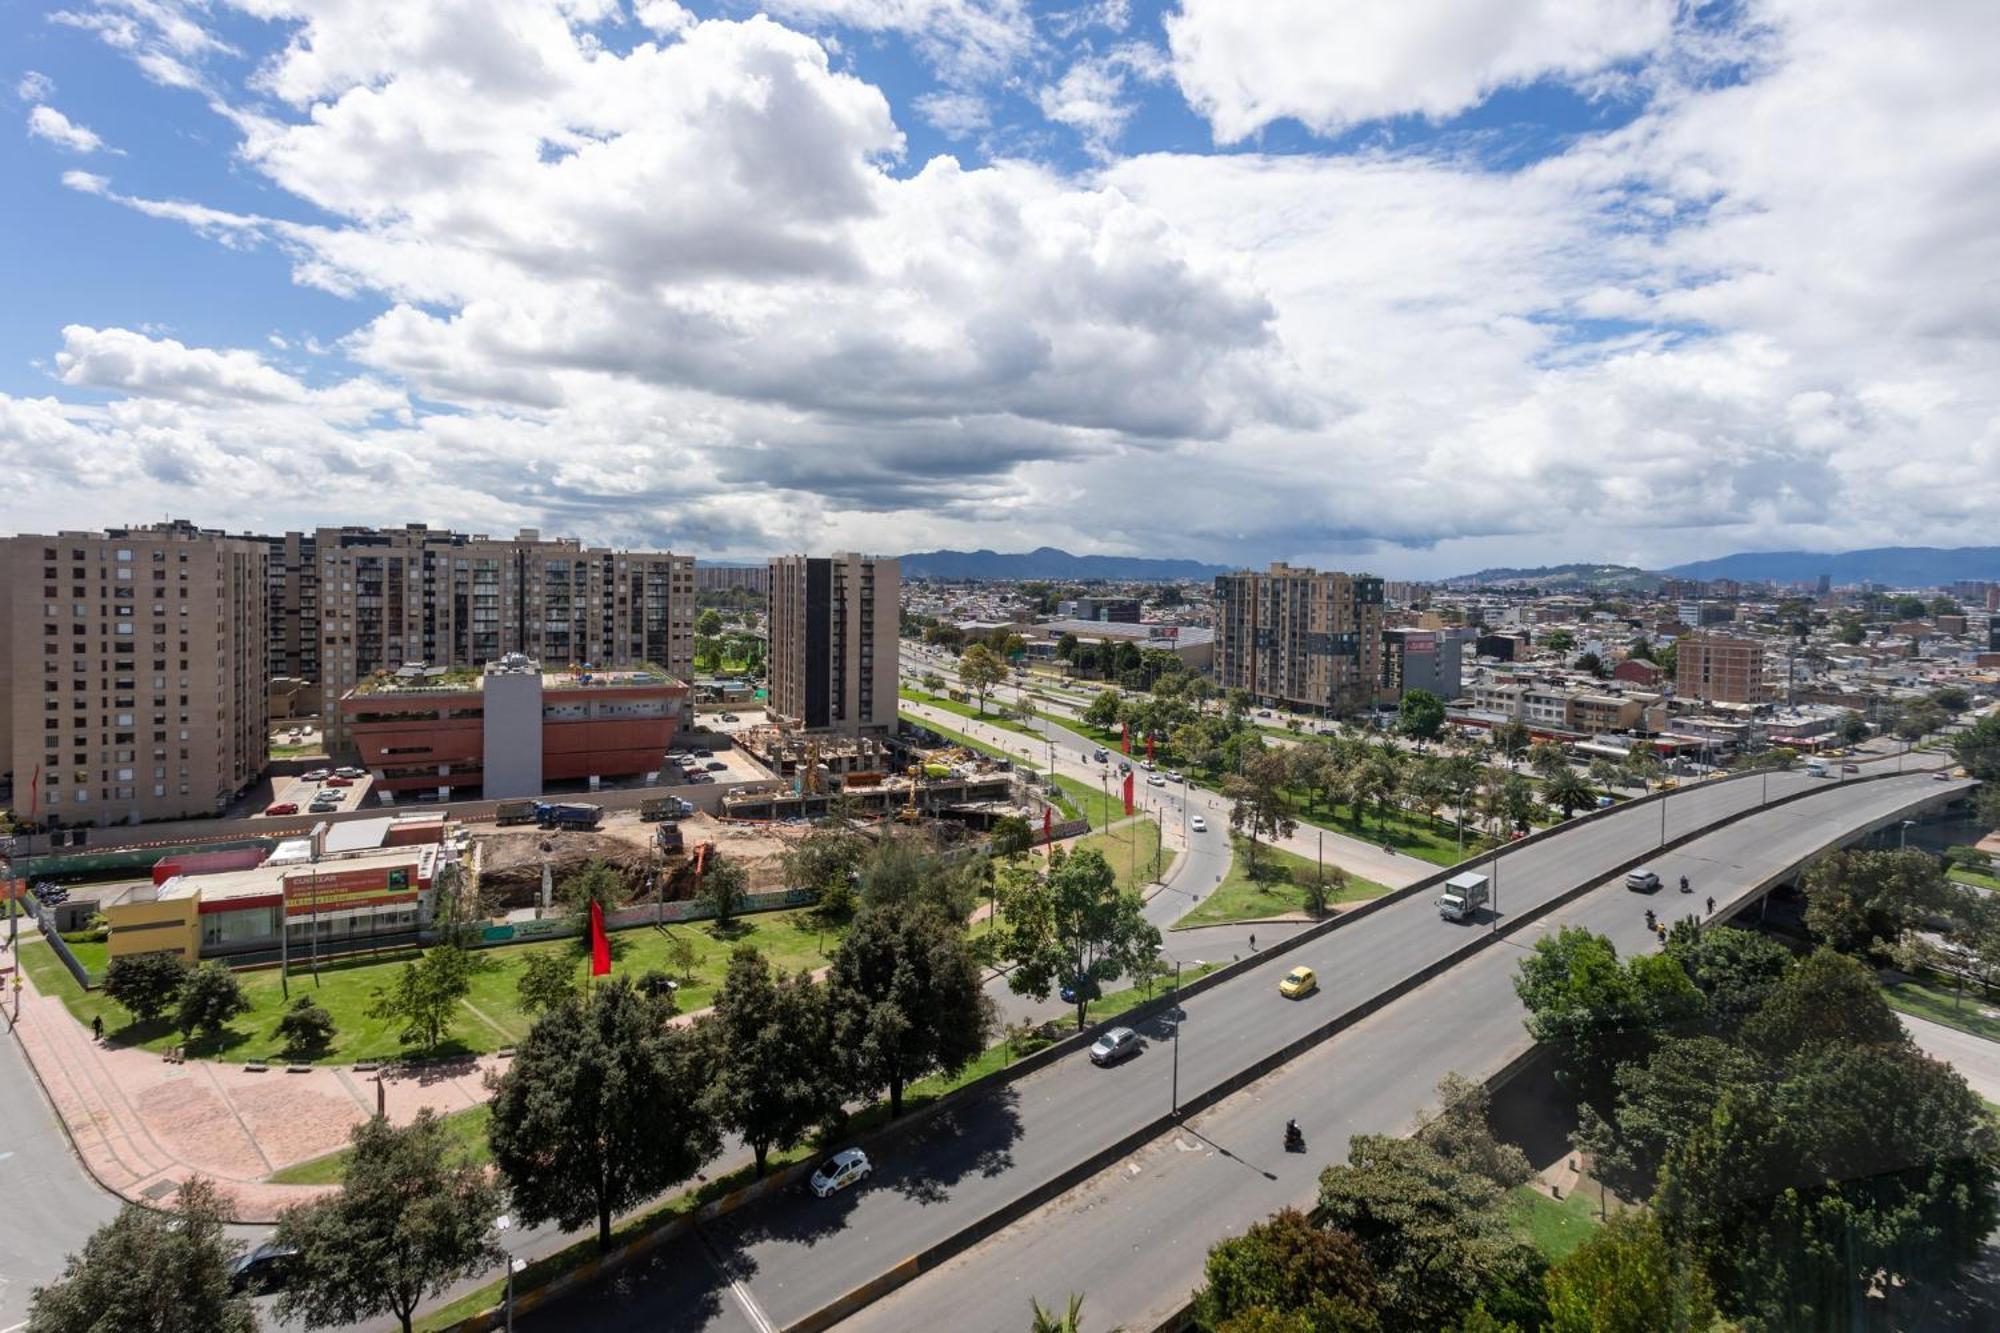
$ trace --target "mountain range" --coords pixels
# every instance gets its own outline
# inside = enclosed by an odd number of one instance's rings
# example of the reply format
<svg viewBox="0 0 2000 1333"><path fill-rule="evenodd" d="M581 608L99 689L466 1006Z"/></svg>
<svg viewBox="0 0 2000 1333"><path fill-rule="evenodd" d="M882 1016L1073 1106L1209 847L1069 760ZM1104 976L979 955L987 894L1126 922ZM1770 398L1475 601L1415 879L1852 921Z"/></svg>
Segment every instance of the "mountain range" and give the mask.
<svg viewBox="0 0 2000 1333"><path fill-rule="evenodd" d="M1789 551L1740 553L1676 566L1663 572L1678 577L1707 580L1722 579L1784 583L1810 583L1824 573L1836 585L1867 582L1902 587L1937 586L1963 580L1992 580L2000 577L2000 547L1935 548L1898 546L1830 553Z"/></svg>
<svg viewBox="0 0 2000 1333"><path fill-rule="evenodd" d="M905 554L901 558L901 575L906 579L930 578L943 580L1168 581L1207 580L1234 567L1188 560L1076 554L1046 546L1024 553L998 553L987 548L973 551L943 550Z"/></svg>

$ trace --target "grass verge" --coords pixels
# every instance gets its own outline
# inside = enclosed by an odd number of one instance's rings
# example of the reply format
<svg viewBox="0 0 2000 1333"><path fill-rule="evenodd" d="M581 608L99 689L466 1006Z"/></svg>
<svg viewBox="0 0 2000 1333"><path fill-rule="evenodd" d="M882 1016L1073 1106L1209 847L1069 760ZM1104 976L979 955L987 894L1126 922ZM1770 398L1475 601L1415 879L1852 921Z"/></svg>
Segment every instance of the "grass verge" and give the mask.
<svg viewBox="0 0 2000 1333"><path fill-rule="evenodd" d="M1156 870L1164 870L1164 862L1158 859L1161 846L1160 828L1153 819L1141 817L1136 818L1081 838L1073 845L1074 850L1090 849L1099 852L1113 868L1120 891L1136 891L1153 882Z"/></svg>
<svg viewBox="0 0 2000 1333"><path fill-rule="evenodd" d="M1957 996L1950 985L1919 979L1909 979L1884 986L1885 998L1892 1007L1904 1012L1987 1039L2000 1041L2000 1017L1974 988L1968 988L1963 996Z"/></svg>
<svg viewBox="0 0 2000 1333"><path fill-rule="evenodd" d="M1222 882L1209 896L1175 923L1176 929L1280 916L1305 911L1304 882L1317 873L1316 861L1268 845L1257 848L1258 875L1253 878L1250 868L1250 846L1246 837L1232 835L1232 866ZM1385 886L1351 874L1343 888L1329 896L1332 904L1367 901L1388 891Z"/></svg>
<svg viewBox="0 0 2000 1333"><path fill-rule="evenodd" d="M444 1115L441 1119L449 1136L448 1142L473 1163L484 1165L490 1160L487 1127L490 1113L488 1105L484 1104ZM293 1164L272 1174L268 1179L271 1183L299 1185L330 1185L340 1183L353 1151L348 1148Z"/></svg>
<svg viewBox="0 0 2000 1333"><path fill-rule="evenodd" d="M1563 1200L1555 1200L1527 1185L1521 1185L1510 1194L1508 1204L1515 1228L1529 1239L1551 1264L1561 1261L1586 1241L1599 1222L1596 1203L1587 1195L1573 1193Z"/></svg>
<svg viewBox="0 0 2000 1333"><path fill-rule="evenodd" d="M1040 739L1040 730L1025 723L1005 717L994 711L981 712L973 705L961 703L947 697L905 687L899 691L899 698L918 703L965 718Z"/></svg>

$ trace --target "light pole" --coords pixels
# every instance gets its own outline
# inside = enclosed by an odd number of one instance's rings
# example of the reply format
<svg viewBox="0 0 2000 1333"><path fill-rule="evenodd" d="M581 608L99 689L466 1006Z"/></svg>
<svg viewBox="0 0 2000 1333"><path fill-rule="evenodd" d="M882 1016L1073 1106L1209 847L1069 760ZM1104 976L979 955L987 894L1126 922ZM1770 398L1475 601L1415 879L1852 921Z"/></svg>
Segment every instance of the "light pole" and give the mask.
<svg viewBox="0 0 2000 1333"><path fill-rule="evenodd" d="M508 1252L503 1241L500 1246L502 1255L506 1262L506 1268L503 1326L506 1333L513 1333L514 1293L514 1278L516 1273L526 1269L526 1263ZM513 1220L510 1214L501 1214L495 1220L495 1230L503 1235L513 1227Z"/></svg>
<svg viewBox="0 0 2000 1333"><path fill-rule="evenodd" d="M1179 1030L1182 1019L1179 997L1181 962L1177 959L1175 963L1174 996L1172 1011L1173 1015L1173 1036L1172 1069L1170 1097L1170 1118L1178 1118L1178 1046Z"/></svg>
<svg viewBox="0 0 2000 1333"><path fill-rule="evenodd" d="M1492 932L1497 934L1500 918L1499 895L1499 878L1498 869L1500 858L1500 849L1496 848L1491 864L1491 903L1493 922Z"/></svg>
<svg viewBox="0 0 2000 1333"><path fill-rule="evenodd" d="M1909 828L1915 826L1916 821L1912 819L1905 819L1900 822L1899 835L1899 850L1907 850L1907 833Z"/></svg>

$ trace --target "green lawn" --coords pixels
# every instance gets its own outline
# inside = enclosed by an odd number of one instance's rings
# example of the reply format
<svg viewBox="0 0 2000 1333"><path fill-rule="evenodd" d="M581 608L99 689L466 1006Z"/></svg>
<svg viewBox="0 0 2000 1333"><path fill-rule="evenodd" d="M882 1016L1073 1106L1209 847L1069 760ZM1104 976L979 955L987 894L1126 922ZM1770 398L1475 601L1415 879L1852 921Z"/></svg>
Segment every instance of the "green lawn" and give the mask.
<svg viewBox="0 0 2000 1333"><path fill-rule="evenodd" d="M1042 734L1039 729L1026 723L1003 717L994 707L982 713L972 704L961 703L946 696L935 695L921 690L904 687L898 691L901 699L919 703L966 718L1040 739Z"/></svg>
<svg viewBox="0 0 2000 1333"><path fill-rule="evenodd" d="M1275 917L1304 911L1304 891L1300 883L1314 874L1318 864L1312 859L1264 845L1256 851L1259 867L1279 867L1290 873L1287 879L1252 879L1250 872L1250 845L1245 837L1232 836L1233 859L1228 874L1215 891L1175 923L1176 928L1221 924L1228 922ZM1335 903L1366 901L1387 892L1387 887L1357 876L1350 876L1346 887L1332 896Z"/></svg>
<svg viewBox="0 0 2000 1333"><path fill-rule="evenodd" d="M491 1160L487 1129L490 1113L489 1105L482 1104L442 1116L451 1144L473 1163L484 1164ZM267 1178L273 1183L306 1185L339 1184L352 1154L352 1149L341 1150L286 1167Z"/></svg>
<svg viewBox="0 0 2000 1333"><path fill-rule="evenodd" d="M1155 869L1164 871L1165 861L1161 860L1156 867L1155 858L1160 849L1160 828L1151 818L1135 817L1133 821L1079 838L1073 845L1074 850L1090 849L1098 851L1113 868L1120 891L1136 891L1153 882Z"/></svg>
<svg viewBox="0 0 2000 1333"><path fill-rule="evenodd" d="M1308 811L1300 792L1291 792L1299 821L1378 845L1386 843L1401 852L1440 866L1448 866L1498 844L1468 826L1463 856L1458 849L1457 837L1449 820L1434 822L1422 815L1393 809L1380 817L1371 809L1365 819L1355 819L1350 808L1332 814L1322 807Z"/></svg>
<svg viewBox="0 0 2000 1333"><path fill-rule="evenodd" d="M1893 1008L1991 1040L2000 1040L2000 1016L1987 1016L1982 1009L2000 1014L2000 1006L1982 997L1977 987L1968 987L1962 997L1955 997L1954 989L1948 982L1912 979L1884 986L1884 996Z"/></svg>
<svg viewBox="0 0 2000 1333"><path fill-rule="evenodd" d="M1524 1184L1511 1192L1508 1202L1516 1230L1524 1234L1551 1263L1559 1262L1582 1244L1599 1222L1595 1193L1571 1194L1559 1202Z"/></svg>
<svg viewBox="0 0 2000 1333"><path fill-rule="evenodd" d="M1954 881L1976 887L2000 891L2000 877L1954 865L1949 872L1949 877Z"/></svg>
<svg viewBox="0 0 2000 1333"><path fill-rule="evenodd" d="M382 962L363 958L322 965L317 985L307 963L294 958L292 995L311 994L334 1015L338 1031L332 1048L316 1057L318 1064L424 1054L400 1042L397 1023L367 1016L376 990L392 983L397 968L412 955L406 953ZM823 967L822 941L812 917L801 910L743 916L725 933L708 923L672 927L674 934L692 942L698 952L693 981L679 993L684 1010L707 1008L737 944L753 944L777 965L789 969ZM476 975L449 1040L436 1054L484 1053L519 1042L531 1024L517 1005L515 984L530 953L576 949L575 939L480 951L495 966ZM218 1037L197 1039L189 1048L190 1055L235 1060L284 1058L274 1029L285 1002L276 969L238 974L254 1008ZM23 950L39 989L58 995L81 1022L103 1016L111 1040L162 1052L179 1040L166 1021L140 1025L100 992L81 992L51 954L42 968L31 956L33 948L48 953L45 941ZM667 970L667 935L648 926L614 933L614 975L636 976L655 968ZM827 952L838 942L831 932L823 940Z"/></svg>
<svg viewBox="0 0 2000 1333"><path fill-rule="evenodd" d="M1093 828L1100 828L1112 820L1124 817L1119 785L1113 784L1108 791L1102 784L1093 784L1059 773L1056 780L1064 798L1058 805L1066 805L1065 815L1075 814L1088 820ZM1002 758L1039 772L1038 768L1025 758L912 714L902 713L902 717L915 725L928 728L952 742L992 757Z"/></svg>

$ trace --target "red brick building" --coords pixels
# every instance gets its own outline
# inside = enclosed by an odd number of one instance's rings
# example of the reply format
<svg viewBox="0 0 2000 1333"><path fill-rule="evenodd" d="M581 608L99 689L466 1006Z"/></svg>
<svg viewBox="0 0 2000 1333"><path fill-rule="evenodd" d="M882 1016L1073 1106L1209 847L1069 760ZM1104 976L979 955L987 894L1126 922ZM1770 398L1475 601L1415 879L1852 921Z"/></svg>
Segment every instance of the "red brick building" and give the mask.
<svg viewBox="0 0 2000 1333"><path fill-rule="evenodd" d="M1617 664L1611 672L1612 679L1641 686L1650 689L1659 687L1665 679L1664 669L1657 664L1642 658L1629 658Z"/></svg>

